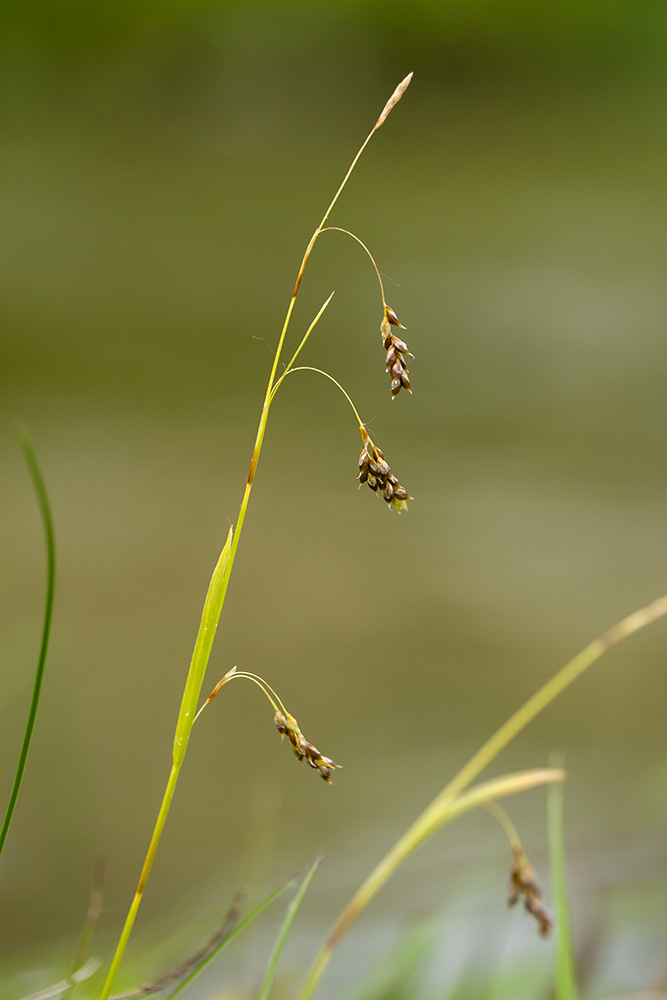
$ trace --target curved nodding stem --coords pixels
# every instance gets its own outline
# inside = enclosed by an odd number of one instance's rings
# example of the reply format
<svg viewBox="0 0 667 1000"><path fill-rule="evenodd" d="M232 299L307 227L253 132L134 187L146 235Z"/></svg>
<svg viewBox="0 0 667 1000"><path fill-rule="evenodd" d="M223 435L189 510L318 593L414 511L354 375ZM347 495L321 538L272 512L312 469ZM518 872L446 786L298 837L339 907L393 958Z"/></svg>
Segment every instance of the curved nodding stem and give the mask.
<svg viewBox="0 0 667 1000"><path fill-rule="evenodd" d="M354 413L363 438L365 434L365 428L357 409L348 393L336 379L327 372L321 369L311 366L299 366L292 368L288 368L274 388L277 389L280 384L289 374L299 371L312 371L320 374L332 382L341 392L346 398Z"/></svg>
<svg viewBox="0 0 667 1000"><path fill-rule="evenodd" d="M383 311L385 310L387 305L384 290L383 281L375 260L369 249L363 241L352 232L343 228L334 226L330 226L321 230L321 232L336 231L347 235L360 245L369 258L375 271L380 287Z"/></svg>
<svg viewBox="0 0 667 1000"><path fill-rule="evenodd" d="M513 850L517 849L522 849L521 841L516 827L506 811L497 801L490 801L485 804L486 810L496 819L503 830Z"/></svg>
<svg viewBox="0 0 667 1000"><path fill-rule="evenodd" d="M194 721L195 723L203 711L207 706L216 696L222 687L227 683L236 678L246 678L250 680L259 687L270 702L275 712L282 712L283 715L288 714L283 702L272 687L260 676L251 672L239 671L234 667L222 679L216 686L195 715Z"/></svg>

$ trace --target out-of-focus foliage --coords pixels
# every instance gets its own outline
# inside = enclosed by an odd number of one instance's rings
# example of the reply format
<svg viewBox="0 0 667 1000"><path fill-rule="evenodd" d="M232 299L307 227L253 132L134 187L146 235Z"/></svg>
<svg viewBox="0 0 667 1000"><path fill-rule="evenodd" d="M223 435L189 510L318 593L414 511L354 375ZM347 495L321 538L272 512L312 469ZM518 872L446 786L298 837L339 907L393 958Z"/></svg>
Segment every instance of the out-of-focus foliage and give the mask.
<svg viewBox="0 0 667 1000"><path fill-rule="evenodd" d="M58 63L103 69L105 59L142 55L161 58L173 70L238 57L240 46L260 54L270 39L272 49L283 51L287 73L289 52L312 44L325 51L336 47L346 26L354 25L377 61L408 56L419 61L421 72L427 68L433 76L452 80L485 77L509 80L521 72L538 80L576 81L579 77L623 71L643 76L662 69L667 38L667 5L653 0L636 0L631 4L614 0L562 0L488 0L472 3L467 0L414 0L410 5L393 0L343 0L322 3L245 0L123 0L90 4L84 0L55 0L27 5L19 0L5 0L4 9L3 48L39 55Z"/></svg>

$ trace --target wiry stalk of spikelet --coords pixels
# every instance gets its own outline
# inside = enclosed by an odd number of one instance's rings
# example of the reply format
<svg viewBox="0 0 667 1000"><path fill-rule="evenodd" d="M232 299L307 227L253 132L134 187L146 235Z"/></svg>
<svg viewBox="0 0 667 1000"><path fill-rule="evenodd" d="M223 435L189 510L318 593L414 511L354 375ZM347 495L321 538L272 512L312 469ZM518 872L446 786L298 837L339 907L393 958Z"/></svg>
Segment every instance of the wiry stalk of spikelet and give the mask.
<svg viewBox="0 0 667 1000"><path fill-rule="evenodd" d="M400 512L408 509L407 500L412 498L394 475L381 450L373 443L365 429L361 427L362 438L364 442L364 446L360 455L358 464L359 468L358 478L361 484L366 483L373 492L381 496L389 506Z"/></svg>
<svg viewBox="0 0 667 1000"><path fill-rule="evenodd" d="M381 331L383 346L386 352L386 369L391 375L391 391L392 399L396 397L403 387L412 393L405 356L414 357L408 348L406 343L393 332L392 325L405 330L392 308L386 305L381 325Z"/></svg>
<svg viewBox="0 0 667 1000"><path fill-rule="evenodd" d="M239 671L234 666L216 685L197 713L196 720L204 709L216 696L224 685L234 679L244 677L254 682L262 691L270 702L274 710L274 719L276 727L282 738L287 736L299 761L306 760L311 767L316 770L325 781L330 784L332 771L342 766L325 756L312 744L305 739L295 718L286 709L283 703L272 687L258 675L249 672Z"/></svg>

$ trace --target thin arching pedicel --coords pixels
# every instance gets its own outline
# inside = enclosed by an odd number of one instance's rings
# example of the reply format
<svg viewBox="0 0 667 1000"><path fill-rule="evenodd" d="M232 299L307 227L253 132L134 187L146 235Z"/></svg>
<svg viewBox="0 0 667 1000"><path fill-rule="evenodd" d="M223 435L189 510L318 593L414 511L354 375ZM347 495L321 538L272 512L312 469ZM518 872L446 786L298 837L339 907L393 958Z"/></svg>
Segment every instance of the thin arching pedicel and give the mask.
<svg viewBox="0 0 667 1000"><path fill-rule="evenodd" d="M375 271L380 287L383 311L387 309L387 305L384 291L384 287L381 275L374 258L371 252L364 242L352 232L341 227L330 226L322 229L321 232L337 231L350 237L361 246L369 258ZM392 309L391 311L392 315L395 315Z"/></svg>
<svg viewBox="0 0 667 1000"><path fill-rule="evenodd" d="M357 477L360 484L366 483L372 491L383 498L387 504L398 512L409 509L406 501L412 498L393 473L382 452L371 439L350 396L338 381L326 371L310 366L297 366L286 371L276 385L276 389L288 374L299 371L313 371L330 380L344 395L351 407L357 420L363 443L363 447L358 463L359 472Z"/></svg>
<svg viewBox="0 0 667 1000"><path fill-rule="evenodd" d="M295 717L287 709L273 688L260 676L250 672L238 671L234 666L218 683L197 713L195 721L207 705L213 700L224 685L235 678L245 677L257 685L270 702L274 710L274 722L282 741L286 735L299 762L305 760L330 785L332 772L342 766L325 756L312 744L306 740Z"/></svg>

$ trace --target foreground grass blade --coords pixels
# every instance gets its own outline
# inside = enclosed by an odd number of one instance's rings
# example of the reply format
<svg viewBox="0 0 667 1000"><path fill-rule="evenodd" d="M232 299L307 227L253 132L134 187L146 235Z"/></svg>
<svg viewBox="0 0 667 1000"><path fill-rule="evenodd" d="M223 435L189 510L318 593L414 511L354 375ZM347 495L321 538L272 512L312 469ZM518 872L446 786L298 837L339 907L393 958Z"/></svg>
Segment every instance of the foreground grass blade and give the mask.
<svg viewBox="0 0 667 1000"><path fill-rule="evenodd" d="M481 783L456 797L444 799L439 795L417 819L370 874L345 907L312 965L302 989L297 1000L310 1000L337 946L352 925L400 865L439 830L460 816L490 802L546 783L563 781L565 776L563 770L541 768L510 774Z"/></svg>
<svg viewBox="0 0 667 1000"><path fill-rule="evenodd" d="M563 667L522 705L479 749L453 778L377 865L344 908L312 965L298 1000L309 1000L316 988L331 959L334 949L366 907L402 863L426 838L424 834L431 819L456 807L462 798L461 794L516 736L608 650L619 642L667 614L667 594L659 598L621 620L593 641Z"/></svg>
<svg viewBox="0 0 667 1000"><path fill-rule="evenodd" d="M217 944L196 967L192 969L184 979L167 995L166 1000L175 1000L208 966L212 962L217 958L220 953L248 927L275 901L293 884L294 879L290 879L261 902L242 920L234 927L232 931Z"/></svg>
<svg viewBox="0 0 667 1000"><path fill-rule="evenodd" d="M19 442L28 467L37 499L45 536L47 564L45 605L41 641L31 699L23 738L14 779L0 832L0 855L4 847L18 799L34 730L43 681L50 634L55 590L55 575L56 565L53 521L47 492L32 440L27 428L20 428L18 435Z"/></svg>
<svg viewBox="0 0 667 1000"><path fill-rule="evenodd" d="M289 933L299 908L312 879L323 860L323 856L319 855L303 879L298 891L288 909L271 955L260 995L259 1000L268 1000L270 992L275 976L280 958Z"/></svg>
<svg viewBox="0 0 667 1000"><path fill-rule="evenodd" d="M566 880L563 805L564 791L562 785L552 785L548 790L547 804L550 864L553 900L555 915L555 948L554 961L555 995L558 1000L579 1000L573 959L570 908Z"/></svg>
<svg viewBox="0 0 667 1000"><path fill-rule="evenodd" d="M95 860L89 903L69 976L70 985L63 995L63 1000L69 1000L77 985L76 975L86 964L92 941L102 910L105 867L104 860L101 854L98 854ZM96 963L96 967L102 963Z"/></svg>

